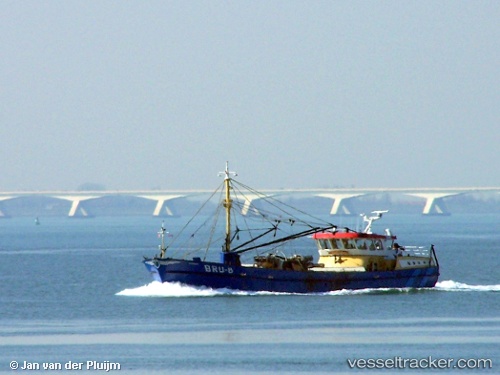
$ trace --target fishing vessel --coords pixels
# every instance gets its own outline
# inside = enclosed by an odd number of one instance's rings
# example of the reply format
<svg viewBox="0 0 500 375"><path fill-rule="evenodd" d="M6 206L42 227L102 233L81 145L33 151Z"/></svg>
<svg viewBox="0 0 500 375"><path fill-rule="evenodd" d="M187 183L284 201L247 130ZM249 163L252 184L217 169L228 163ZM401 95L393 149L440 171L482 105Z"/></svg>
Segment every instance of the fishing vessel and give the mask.
<svg viewBox="0 0 500 375"><path fill-rule="evenodd" d="M236 173L230 172L227 163L225 171L219 173L225 178L220 187L221 195L216 212L222 211L225 219L224 232L216 242L220 240L219 260L213 257L213 245L216 229L211 229L204 256L192 256L192 252L198 249L189 246L175 245L175 240L181 235L172 236L170 243L166 244L166 230L163 224L159 233L161 240L160 253L152 257L145 257L143 262L154 279L160 282L176 282L188 285L218 289L225 288L244 291L261 291L291 293L321 293L344 289L387 288L426 288L435 286L439 275L439 266L434 246L401 246L396 242L397 238L387 228L383 234L373 233L372 226L373 222L380 219L388 211L373 211L371 215L363 215L364 227L359 230L339 227L258 192L235 180ZM301 253L296 252L286 255L285 246L301 240ZM242 223L260 222L260 233L251 228L242 229ZM303 238L310 242L309 251L304 251ZM234 213L244 214L243 220L237 221ZM186 237L192 239L197 231ZM292 252L298 250L292 246ZM180 252L184 255L173 255Z"/></svg>

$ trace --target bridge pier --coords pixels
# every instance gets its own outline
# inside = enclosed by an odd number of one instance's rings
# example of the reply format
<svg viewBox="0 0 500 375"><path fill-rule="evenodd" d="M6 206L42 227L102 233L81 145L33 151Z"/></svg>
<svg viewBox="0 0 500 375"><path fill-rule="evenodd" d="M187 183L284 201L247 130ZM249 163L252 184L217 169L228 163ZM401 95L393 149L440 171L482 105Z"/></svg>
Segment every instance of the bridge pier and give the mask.
<svg viewBox="0 0 500 375"><path fill-rule="evenodd" d="M451 196L457 195L457 193L412 193L406 195L414 196L426 199L426 202L422 212L423 215L450 215L450 214L446 207L444 203L443 198Z"/></svg>
<svg viewBox="0 0 500 375"><path fill-rule="evenodd" d="M262 195L254 194L247 194L242 198L244 198L244 202L243 206L241 210L241 214L245 216L249 213L250 209L253 212L258 214L258 212L257 208L253 207L252 206L252 201L256 200L257 199L263 198L263 196ZM271 194L266 194L265 198L266 197L270 197L273 195Z"/></svg>
<svg viewBox="0 0 500 375"><path fill-rule="evenodd" d="M82 201L99 198L99 195L88 195L70 196L63 195L59 196L53 196L56 198L70 201L72 203L70 209L68 213L68 217L75 217L79 216L84 217L88 217L89 215L87 211L80 205ZM78 216L78 212L80 213Z"/></svg>
<svg viewBox="0 0 500 375"><path fill-rule="evenodd" d="M161 215L163 210L166 216L174 216L174 214L170 207L166 203L167 201L172 200L179 198L185 197L187 195L177 195L169 194L167 195L140 195L140 197L151 200L155 200L157 203L153 212L153 216L157 217Z"/></svg>
<svg viewBox="0 0 500 375"><path fill-rule="evenodd" d="M317 194L316 196L333 199L334 202L330 211L330 215L337 215L339 214L350 215L351 213L348 207L341 202L349 199L360 196L365 194L357 193L324 193L322 194ZM340 209L342 212L338 213Z"/></svg>

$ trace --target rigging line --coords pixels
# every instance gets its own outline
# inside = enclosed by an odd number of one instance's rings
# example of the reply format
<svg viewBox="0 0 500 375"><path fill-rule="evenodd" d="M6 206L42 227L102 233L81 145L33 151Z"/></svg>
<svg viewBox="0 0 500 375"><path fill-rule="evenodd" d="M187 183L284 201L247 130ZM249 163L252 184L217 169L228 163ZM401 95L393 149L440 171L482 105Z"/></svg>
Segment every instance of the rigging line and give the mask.
<svg viewBox="0 0 500 375"><path fill-rule="evenodd" d="M247 221L247 216L241 215L235 216L235 221L237 217L241 217L243 220L246 228L246 232L250 235L250 239L244 243L239 245L235 248L232 249L232 251L239 249L263 237L271 232L282 231L283 229L277 227L284 220L278 219L270 219L271 215L275 217L278 215L274 212L267 211L260 209L256 209L254 212L267 224L271 225L271 228L267 227L259 229L254 228L250 228ZM236 199L234 201L233 208L237 207L241 209L246 205L241 202L243 197L243 201L249 201L246 194L240 189L240 186L233 186L234 196ZM261 231L264 230L266 231L255 237L253 236L252 231ZM265 211L268 215L264 215L261 211ZM239 227L238 229L240 232L241 230ZM256 221L255 219L250 221ZM235 236L233 236L233 240Z"/></svg>
<svg viewBox="0 0 500 375"><path fill-rule="evenodd" d="M243 201L248 201L249 203L250 209L252 205L251 201L247 196L240 188L240 187L236 181L237 185L235 187L233 184L233 191L234 189L235 193L239 193L243 198ZM258 214L258 215L269 223L272 224L272 222L268 219L269 218L260 211L266 211L264 210L258 210L254 208L254 213ZM239 199L236 204L237 204L242 210L245 205L245 203L240 203ZM267 212L271 215L273 213Z"/></svg>
<svg viewBox="0 0 500 375"><path fill-rule="evenodd" d="M261 244L249 247L249 248L238 250L233 253L240 253L267 246L283 242L289 241L294 239L299 238L312 234L334 228L337 226L330 226L328 227L314 227L301 232L284 237L268 242Z"/></svg>
<svg viewBox="0 0 500 375"><path fill-rule="evenodd" d="M166 250L171 246L184 231L189 225L198 215L212 198L216 195L215 194L221 190L223 184L221 183L219 186L210 196L201 206L196 212L187 222L176 235L172 239L166 247L165 251ZM194 232L196 233L200 228L199 228ZM202 226L205 224L203 222Z"/></svg>
<svg viewBox="0 0 500 375"><path fill-rule="evenodd" d="M185 251L182 256L184 258L182 259L188 260L191 255L199 253L204 251L206 247L202 246L198 246L200 247L190 249L189 251ZM223 238L218 238L215 240L223 240ZM207 253L205 251L205 259L206 257ZM204 261L206 260L204 259L203 259Z"/></svg>
<svg viewBox="0 0 500 375"><path fill-rule="evenodd" d="M250 192L254 193L262 199L266 201L271 205L276 208L280 211L291 216L295 216L293 214L289 213L282 208L272 202L271 201L272 197L266 195L240 182L236 181L233 181L237 184ZM275 199L272 199L277 202L278 202L284 206L287 206L284 202L279 201ZM294 208L295 207L288 206L289 207L299 212L301 212L299 210Z"/></svg>
<svg viewBox="0 0 500 375"><path fill-rule="evenodd" d="M234 195L236 199L234 201L234 206L232 207L238 207L240 210L240 214L244 206L244 202L242 205L240 195L242 196L244 201L247 201L248 199L242 190L237 186L232 185L233 187ZM251 232L246 216L242 215L239 215L243 220L246 230L246 231L250 236L251 241L244 243L246 244L255 241L255 240ZM263 218L272 225L267 218ZM258 214L262 217L263 217L259 211L257 211ZM238 216L235 215L235 220L236 222ZM244 245L240 245L236 248L239 248ZM236 211L235 208L234 211Z"/></svg>
<svg viewBox="0 0 500 375"><path fill-rule="evenodd" d="M238 246L233 249L233 252L238 252L235 250L237 250L250 243L254 242L260 238L261 238L270 233L277 230L277 226L271 228L257 236L258 237L253 238Z"/></svg>
<svg viewBox="0 0 500 375"><path fill-rule="evenodd" d="M231 238L230 243L232 243L235 238L239 238L239 234L240 230L238 226L236 224L235 229L233 235Z"/></svg>
<svg viewBox="0 0 500 375"><path fill-rule="evenodd" d="M281 210L278 212L274 211L270 211L270 210L263 207L257 208L251 204L248 210L254 215L252 216L248 215L244 216L249 218L254 221L258 218L259 219L268 223L272 225L275 220L279 218L280 219L285 215L289 215ZM241 209L245 205L240 205ZM263 198L258 197L261 199Z"/></svg>
<svg viewBox="0 0 500 375"><path fill-rule="evenodd" d="M297 208L294 207L276 199L271 196L268 196L238 181L232 180L237 184L250 191L260 196L267 201L272 205L283 212L288 214L293 217L294 215L286 211L282 208L280 208L277 204L273 204L271 201L277 202L284 206L309 217L317 220L322 223L326 223L330 225L334 225L322 219L314 216ZM301 222L311 227L310 225L302 220L297 218L299 222Z"/></svg>
<svg viewBox="0 0 500 375"><path fill-rule="evenodd" d="M283 222L282 217L283 216L278 213L267 210L263 208L255 209L255 207L253 211L254 216L258 217L259 220L264 221L269 224L272 225L277 220L282 220ZM252 221L256 221L255 217L254 217L247 215L241 215L244 219L246 223L246 218L248 218ZM236 206L242 210L244 207L244 205L237 203L234 205ZM284 214L283 212L280 213Z"/></svg>
<svg viewBox="0 0 500 375"><path fill-rule="evenodd" d="M239 182L237 183L252 191L256 193L261 195L263 199L269 202L269 204L273 205L274 206L280 210L291 215L291 216L295 216L291 213L289 213L282 208L277 205L272 202L276 202L283 206L291 209L299 213L323 223L332 224L322 219L314 216L308 213L290 205L277 199L272 196L268 196L249 187ZM298 221L304 223L304 221L300 219Z"/></svg>
<svg viewBox="0 0 500 375"><path fill-rule="evenodd" d="M208 252L208 251L212 242L212 241L220 214L222 208L223 208L222 204L219 204L216 211L213 222L208 241L206 247L204 258L204 262L207 256ZM222 197L223 192L221 191L220 197L221 196Z"/></svg>
<svg viewBox="0 0 500 375"><path fill-rule="evenodd" d="M246 215L241 215L241 210L244 206L241 201L246 200L246 196L237 186L236 188L232 185L231 187L233 191L232 200L233 201L232 208L233 215L232 215L234 223L236 229L231 239L231 244L238 236L239 232L245 232L249 234L251 239L244 244L237 247L240 248L245 245L249 243L253 242L258 238L262 237L264 235L260 235L256 238L254 238L251 232L256 231L268 230L269 227L261 228L262 229L250 228ZM268 223L274 227L270 231L276 230L277 225L262 215L257 211L265 220ZM242 218L246 231L239 228L238 218ZM223 191L221 191L221 198L223 195ZM237 209L241 209L238 214ZM219 206L222 208L222 205ZM265 233L269 233L269 231Z"/></svg>
<svg viewBox="0 0 500 375"><path fill-rule="evenodd" d="M242 230L241 228L238 228L240 231L249 233L250 237L254 240L252 233L258 232L260 233L267 230L284 232L288 234L292 232L289 230L285 230L289 227L283 228L282 226L278 227L281 223L285 224L289 224L291 221L284 219L276 219L270 220L266 219L262 224L267 225L265 224L269 225L264 227L258 228L250 228L246 221L245 216L243 216L246 226L246 230ZM290 227L293 225L291 223ZM259 236L258 238L263 237ZM265 232L268 233L270 232Z"/></svg>
<svg viewBox="0 0 500 375"><path fill-rule="evenodd" d="M267 234L274 231L276 237L276 231L280 231L283 232L283 228L278 228L278 226L281 222L285 223L289 222L291 226L297 221L292 219L294 215L291 215L285 211L282 207L277 206L271 202L266 201L271 205L278 209L282 213L284 213L292 217L287 220L282 218L274 219L270 219L270 217L279 217L279 214L267 210L268 215L263 214L263 209L255 210L255 213L262 217L266 222L272 226L272 229L266 228L267 231L254 238L253 239L250 233L251 239L243 244L238 245L237 247L232 249L232 251L243 248L245 246L251 243L255 243L259 239L263 237ZM233 190L237 193L241 193L245 200L248 200L245 193L240 189L242 184L238 184ZM257 195L259 197L263 197L262 192ZM236 201L240 207L242 206L240 201ZM313 227L307 223L306 224L309 229ZM300 225L304 225L302 221L298 220ZM288 233L284 233L284 235L292 235L289 231ZM243 216L244 220L248 227L245 216ZM250 188L247 188L246 191L250 191ZM275 201L284 204L277 200Z"/></svg>

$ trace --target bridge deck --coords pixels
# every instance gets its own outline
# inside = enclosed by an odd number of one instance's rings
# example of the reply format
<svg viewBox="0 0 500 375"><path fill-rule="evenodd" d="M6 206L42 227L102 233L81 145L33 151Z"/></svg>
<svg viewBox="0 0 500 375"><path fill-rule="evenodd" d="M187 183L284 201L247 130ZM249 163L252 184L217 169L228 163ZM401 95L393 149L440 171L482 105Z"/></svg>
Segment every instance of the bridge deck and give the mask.
<svg viewBox="0 0 500 375"><path fill-rule="evenodd" d="M299 197L319 197L329 199L333 202L329 211L330 215L347 214L352 214L348 203L370 195L381 194L400 194L425 199L422 214L434 214L438 215L449 214L443 200L456 195L484 193L500 194L500 187L461 187L457 188L354 188L348 189L344 188L334 189L269 189L260 191L269 196L289 195ZM5 216L1 209L2 202L18 198L29 197L44 197L70 201L71 205L68 213L69 217L89 215L84 207L86 201L99 199L112 196L128 196L152 200L156 202L153 212L153 216L170 216L174 214L169 204L176 199L186 199L213 193L209 190L152 190L148 191L128 190L116 191L20 191L0 192L0 217ZM253 200L258 200L258 195L246 197L243 207L243 213L248 214Z"/></svg>

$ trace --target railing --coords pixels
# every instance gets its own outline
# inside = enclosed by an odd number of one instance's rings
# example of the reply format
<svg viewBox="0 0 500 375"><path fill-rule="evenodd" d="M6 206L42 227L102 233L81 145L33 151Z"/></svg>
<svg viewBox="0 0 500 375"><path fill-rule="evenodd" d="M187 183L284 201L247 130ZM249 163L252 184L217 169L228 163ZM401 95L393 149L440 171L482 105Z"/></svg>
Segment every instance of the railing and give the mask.
<svg viewBox="0 0 500 375"><path fill-rule="evenodd" d="M405 246L403 251L401 248L398 252L398 256L405 257L418 257L429 258L429 266L436 266L439 270L439 265L437 257L435 252L434 245L430 245L430 247L418 246Z"/></svg>
<svg viewBox="0 0 500 375"><path fill-rule="evenodd" d="M400 253L402 257L407 256L423 257L430 258L431 256L431 251L433 250L433 246L431 244L431 247L419 246L403 246L404 251L403 249Z"/></svg>

